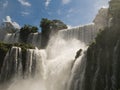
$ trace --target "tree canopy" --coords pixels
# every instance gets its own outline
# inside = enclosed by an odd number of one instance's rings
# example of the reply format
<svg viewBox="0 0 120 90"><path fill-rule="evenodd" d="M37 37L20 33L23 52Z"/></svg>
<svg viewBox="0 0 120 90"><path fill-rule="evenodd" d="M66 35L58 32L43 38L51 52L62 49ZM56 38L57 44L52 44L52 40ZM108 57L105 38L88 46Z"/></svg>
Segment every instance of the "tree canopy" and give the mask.
<svg viewBox="0 0 120 90"><path fill-rule="evenodd" d="M67 29L67 25L65 25L62 21L58 20L50 20L46 18L43 18L40 23L40 25L42 32L41 30L42 36L42 46L45 47L46 47L47 43L49 40L51 33L53 35L54 34L60 30L65 29Z"/></svg>
<svg viewBox="0 0 120 90"><path fill-rule="evenodd" d="M35 26L28 25L24 25L20 30L20 38L22 42L26 42L28 37L30 33L34 33L38 32L38 28Z"/></svg>
<svg viewBox="0 0 120 90"><path fill-rule="evenodd" d="M62 21L58 20L54 19L56 20L50 20L46 18L43 18L40 23L40 26L42 30L42 34L43 33L47 30L47 31L51 30L49 31L55 31L55 32L62 29L67 29L67 25L65 25Z"/></svg>

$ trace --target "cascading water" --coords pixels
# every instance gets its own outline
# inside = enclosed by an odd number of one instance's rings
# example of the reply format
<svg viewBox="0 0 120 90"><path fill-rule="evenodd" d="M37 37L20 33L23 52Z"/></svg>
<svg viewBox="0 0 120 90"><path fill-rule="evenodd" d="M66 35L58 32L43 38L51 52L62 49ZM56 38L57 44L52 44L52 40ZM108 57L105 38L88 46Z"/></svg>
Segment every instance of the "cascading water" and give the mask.
<svg viewBox="0 0 120 90"><path fill-rule="evenodd" d="M0 75L0 79L6 83L5 80L13 78L10 82L9 84L9 82L3 86L0 85L0 90L84 90L85 75L86 63L86 52L87 47L86 45L93 41L95 37L99 30L99 27L97 27L99 23L98 22L96 27L96 23L68 30L63 30L59 31L57 35L51 37L51 38L46 49L40 50L36 48L37 49L27 49L25 56L25 58L23 58L23 54L24 54L19 47L13 47L7 54L4 61L2 69ZM39 47L41 43L41 35L37 33L33 33L35 34L30 34L27 42ZM13 43L18 41L19 37L15 40L15 34L7 34L4 39L3 41ZM79 49L83 49L79 58L75 59L76 53ZM93 80L92 85L96 82L97 75L97 71L99 71L99 68L97 68L96 75ZM93 90L95 90L94 87L93 85ZM101 24L104 20L100 22ZM98 62L99 64L99 59ZM115 66L114 69L116 68ZM114 74L113 77L114 79Z"/></svg>
<svg viewBox="0 0 120 90"><path fill-rule="evenodd" d="M18 74L20 72L21 74L20 66L21 68L21 48L16 47L12 47L10 51L9 51L4 59L3 65L1 70L0 79L3 83L5 80L9 80L12 76L13 77L14 74Z"/></svg>
<svg viewBox="0 0 120 90"><path fill-rule="evenodd" d="M14 33L6 33L3 35L4 36L0 38L0 41L7 43L19 43L21 41L20 36L19 30L18 32ZM31 44L37 47L40 47L41 45L41 34L39 33L31 33L28 37L27 42L25 43Z"/></svg>
<svg viewBox="0 0 120 90"><path fill-rule="evenodd" d="M40 47L41 43L41 34L39 33L31 33L28 37L27 43L31 44L35 46Z"/></svg>
<svg viewBox="0 0 120 90"><path fill-rule="evenodd" d="M15 43L19 42L19 33L7 33L4 38L3 41L7 43Z"/></svg>
<svg viewBox="0 0 120 90"><path fill-rule="evenodd" d="M35 49L36 50L29 49L27 50L26 57L26 64L24 68L25 68L25 73L23 73L27 76L23 76L27 79L20 80L16 76L15 80L14 78L12 84L5 90L27 90L25 89L34 90L67 90L68 86L68 84L72 68L73 68L74 64L77 60L75 62L75 57L77 50L81 49L80 48L84 51L82 51L83 53L86 48L86 45L82 42L76 39L64 40L66 39L61 38L61 36L59 35L56 37L52 37L49 43L47 48L45 50L41 50ZM15 61L16 64L10 64L13 65L17 65L18 59L14 58L9 60L6 59L5 64L3 68L7 67L6 64L9 61ZM33 73L36 73L35 77L33 79L27 78L29 76L32 71L36 71ZM10 58L7 56L10 56L11 53L7 55L6 58ZM10 52L13 52L13 48L14 49L13 47ZM21 57L15 56L20 59L21 59ZM16 68L13 66L11 66L11 68ZM16 55L17 55L18 51L17 50ZM7 69L3 70L5 72L6 70ZM7 72L10 72L11 70L10 71L8 70ZM23 66L19 67L22 68L22 67ZM83 56L82 54L81 57ZM24 82L24 86L23 84ZM22 88L21 86L22 84ZM34 69L35 68L37 69ZM33 69L35 70L32 70Z"/></svg>
<svg viewBox="0 0 120 90"><path fill-rule="evenodd" d="M83 26L70 29L63 30L58 33L62 35L61 36L65 39L68 40L72 38L73 39L74 38L79 40L87 44L88 44L92 41L93 41L96 36L96 33L98 33L96 29L95 30L95 25L93 24L88 24L90 25L85 25Z"/></svg>
<svg viewBox="0 0 120 90"><path fill-rule="evenodd" d="M68 83L67 89L65 90L83 90L84 86L83 83L84 85L83 81L84 83L84 76L86 64L86 52L83 52L81 57L78 58L74 65L72 69Z"/></svg>

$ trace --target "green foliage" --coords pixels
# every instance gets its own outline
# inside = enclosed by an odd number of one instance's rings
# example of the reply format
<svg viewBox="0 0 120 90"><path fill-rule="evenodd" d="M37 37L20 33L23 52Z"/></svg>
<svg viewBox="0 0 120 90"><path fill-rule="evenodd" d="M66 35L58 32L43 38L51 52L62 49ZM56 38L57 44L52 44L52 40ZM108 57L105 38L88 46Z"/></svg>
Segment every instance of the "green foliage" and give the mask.
<svg viewBox="0 0 120 90"><path fill-rule="evenodd" d="M52 35L55 34L57 32L59 31L57 30L66 29L67 27L62 21L58 20L50 20L46 18L43 18L40 23L40 26L42 30L42 48L45 48L49 40L51 33Z"/></svg>
<svg viewBox="0 0 120 90"><path fill-rule="evenodd" d="M38 30L38 28L34 26L28 25L24 25L20 30L20 37L21 41L25 43L26 42L28 37L30 33L36 33Z"/></svg>
<svg viewBox="0 0 120 90"><path fill-rule="evenodd" d="M42 30L50 29L51 24L52 26L52 21L47 19L48 18L43 18L41 21L40 26L42 29ZM41 31L43 32L45 31Z"/></svg>
<svg viewBox="0 0 120 90"><path fill-rule="evenodd" d="M35 49L35 47L30 44L20 43L15 43L13 44L12 45L12 46L21 47L23 49Z"/></svg>
<svg viewBox="0 0 120 90"><path fill-rule="evenodd" d="M44 17L41 21L40 26L42 29L42 35L43 35L47 38L48 38L51 32L51 29L52 21L45 18Z"/></svg>
<svg viewBox="0 0 120 90"><path fill-rule="evenodd" d="M67 27L62 21L58 20L54 20L52 21L53 23L52 29L54 30L58 30L67 29Z"/></svg>
<svg viewBox="0 0 120 90"><path fill-rule="evenodd" d="M55 31L56 30L67 29L67 27L62 21L58 20L50 20L46 18L43 18L40 23L40 27L42 28L42 33L47 33L44 31L48 31L48 33L50 29L51 30Z"/></svg>

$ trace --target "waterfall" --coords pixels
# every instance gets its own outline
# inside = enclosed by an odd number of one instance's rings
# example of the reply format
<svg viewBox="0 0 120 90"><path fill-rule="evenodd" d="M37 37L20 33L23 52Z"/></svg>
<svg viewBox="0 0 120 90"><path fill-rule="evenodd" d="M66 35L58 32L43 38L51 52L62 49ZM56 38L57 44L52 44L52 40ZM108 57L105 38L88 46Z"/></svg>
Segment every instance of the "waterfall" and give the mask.
<svg viewBox="0 0 120 90"><path fill-rule="evenodd" d="M107 21L103 19L99 24L98 19L105 16L103 14L97 16L94 24L90 24L78 27L73 28L71 29L61 30L55 35L51 37L47 46L46 49L38 49L37 47L40 47L41 43L41 34L39 33L32 33L28 36L27 43L29 43L35 45L36 47L35 49L27 49L25 53L24 51L23 53L22 48L13 46L8 52L5 57L4 60L0 75L0 81L5 83L5 87L2 87L2 85L0 85L0 90L89 90L85 89L86 79L87 81L86 77L88 74L86 76L86 72L90 73L93 69L93 68L96 69L92 72L94 72L88 82L89 86L93 89L89 89L90 90L96 90L96 82L98 81L98 77L100 72L100 67L101 67L99 55L100 56L102 55L102 51L98 50L98 56L96 60L95 66L97 66L98 67L91 66L91 62L87 60L86 53L87 48L89 44L93 41L99 31L99 30L103 25L104 27L103 22L106 23ZM12 43L19 42L19 33L15 33L13 34L7 33L9 34L6 34L3 41L8 43ZM115 77L116 73L117 72L114 72L111 79L113 80L112 84L112 88L115 88L115 83L113 82L117 79ZM79 49L82 49L82 52L81 52L79 57L75 59L76 53ZM112 58L116 58L117 46L116 44L116 48L114 50L114 57ZM116 68L116 65L115 67L116 62L114 60L113 63L113 72ZM88 65L89 67L90 65L90 71L89 69ZM108 78L107 75L106 78ZM108 82L107 79L106 82ZM107 84L106 87L107 89Z"/></svg>
<svg viewBox="0 0 120 90"><path fill-rule="evenodd" d="M93 41L99 31L100 30L101 30L105 27L109 25L111 23L110 18L108 21L108 9L106 8L102 8L102 10L101 8L93 21L94 22L86 25L85 25L77 27L75 27L70 29L60 30L58 33L63 39L68 40L73 39L73 38L81 41L88 45L89 44ZM0 37L0 40L7 43L19 43L20 41L20 33L19 31L15 33L7 33L4 35ZM27 38L27 42L25 43L31 44L39 48L41 47L41 33L32 33L30 34L29 34Z"/></svg>
<svg viewBox="0 0 120 90"><path fill-rule="evenodd" d="M16 74L21 73L21 48L17 47L12 47L10 51L7 53L3 63L2 70L1 68L0 80L4 82L4 81L9 80L9 79L14 77L15 75Z"/></svg>
<svg viewBox="0 0 120 90"><path fill-rule="evenodd" d="M67 88L67 90L83 90L84 86L84 82L83 84L84 80L84 76L86 64L86 52L83 52L82 56L78 58L73 67L71 72L69 82Z"/></svg>
<svg viewBox="0 0 120 90"><path fill-rule="evenodd" d="M1 37L0 40L6 43L19 43L20 41L20 33L18 32L14 33L7 33L5 34L3 40ZM25 43L31 44L37 47L40 47L41 45L41 34L39 33L31 33L28 37L27 42Z"/></svg>
<svg viewBox="0 0 120 90"><path fill-rule="evenodd" d="M39 60L40 58L39 53L37 49L27 49L26 53L23 53L20 47L12 47L11 50L9 50L4 59L3 65L1 70L0 77L0 82L3 82L10 79L15 77L19 77L26 78L34 75L36 70L36 66L38 62L39 64ZM22 54L25 54L25 58L24 59Z"/></svg>
<svg viewBox="0 0 120 90"><path fill-rule="evenodd" d="M19 42L19 33L18 32L16 33L7 33L4 38L3 41L3 42L8 43L15 43Z"/></svg>
<svg viewBox="0 0 120 90"><path fill-rule="evenodd" d="M67 90L69 83L69 79L71 76L72 70L74 65L77 60L75 60L75 56L77 51L81 48L83 50L82 52L87 48L85 44L82 42L76 39L74 39L66 40L64 39L59 35L52 37L46 49L40 50L36 48L37 49L28 49L26 52L26 59L23 64L22 56L21 58L22 53L21 48L17 47L13 47L7 54L4 61L4 67L2 67L3 69L2 68L1 78L3 78L8 77L5 75L11 74L10 77L13 75L13 76L17 76L15 77L11 77L14 78L12 82L8 87L8 88L4 90L27 90L25 89L34 90ZM31 76L33 76L33 73L35 75L33 79L31 79ZM82 58L84 53L82 53L82 55L79 57ZM15 74L19 71L19 75L17 75ZM23 77L25 79L20 79L19 77ZM8 69L7 69L8 67L12 67ZM16 56L12 56L12 54L14 55ZM19 66L18 64L19 61ZM23 84L24 82L24 85L22 85ZM22 86L21 88L21 84ZM9 63L10 62L12 63ZM19 70L18 69L19 67Z"/></svg>
<svg viewBox="0 0 120 90"><path fill-rule="evenodd" d="M31 33L28 37L27 43L31 44L37 47L40 47L41 43L41 34L39 33Z"/></svg>
<svg viewBox="0 0 120 90"><path fill-rule="evenodd" d="M71 29L61 30L59 33L63 38L67 40L75 38L73 39L77 39L87 44L88 44L92 41L93 41L96 36L97 32L98 34L96 27L95 29L95 25L93 24L87 24L89 25L79 26L81 27L76 27Z"/></svg>

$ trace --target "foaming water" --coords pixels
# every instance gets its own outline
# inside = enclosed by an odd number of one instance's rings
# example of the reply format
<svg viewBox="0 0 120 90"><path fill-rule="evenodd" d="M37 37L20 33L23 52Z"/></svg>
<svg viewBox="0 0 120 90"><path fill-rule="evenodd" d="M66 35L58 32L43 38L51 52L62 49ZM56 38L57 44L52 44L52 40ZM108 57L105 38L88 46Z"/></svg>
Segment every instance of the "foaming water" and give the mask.
<svg viewBox="0 0 120 90"><path fill-rule="evenodd" d="M73 39L69 40L65 40L59 36L56 37L52 37L49 43L47 48L42 50L36 49L34 51L34 58L36 59L37 65L36 74L34 78L28 77L30 78L22 79L21 77L17 77L13 79L11 84L10 85L9 84L7 89L1 89L4 90L67 90L67 88L69 80L71 74L72 68L75 62L75 57L76 53L79 49L83 49L83 52L86 48L85 44L79 41L80 40ZM29 60L30 58L29 62L32 62L32 57L28 57ZM29 65L28 71L32 72L31 71L31 68ZM29 52L27 53L29 53L33 50L28 50Z"/></svg>

